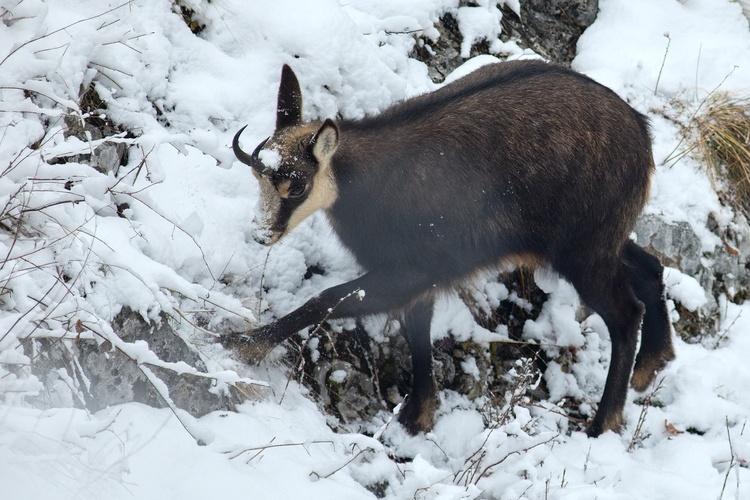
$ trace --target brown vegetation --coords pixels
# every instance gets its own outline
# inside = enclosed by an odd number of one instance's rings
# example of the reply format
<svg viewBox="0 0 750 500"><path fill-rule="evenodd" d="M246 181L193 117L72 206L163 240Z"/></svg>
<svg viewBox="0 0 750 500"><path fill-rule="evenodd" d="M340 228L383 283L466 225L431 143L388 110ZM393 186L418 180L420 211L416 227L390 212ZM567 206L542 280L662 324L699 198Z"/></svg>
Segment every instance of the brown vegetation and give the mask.
<svg viewBox="0 0 750 500"><path fill-rule="evenodd" d="M746 214L750 213L750 96L739 97L728 93L715 93L705 101L705 110L696 116L692 126L694 133L694 145L708 166L712 181L717 191L736 209Z"/></svg>

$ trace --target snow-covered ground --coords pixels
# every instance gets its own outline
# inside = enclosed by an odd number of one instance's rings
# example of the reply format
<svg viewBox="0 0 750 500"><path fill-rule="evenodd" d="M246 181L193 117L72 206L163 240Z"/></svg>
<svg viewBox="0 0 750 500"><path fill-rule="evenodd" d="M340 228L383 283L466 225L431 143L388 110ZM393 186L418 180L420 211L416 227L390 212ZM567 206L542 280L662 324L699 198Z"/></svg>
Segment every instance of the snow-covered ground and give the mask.
<svg viewBox="0 0 750 500"><path fill-rule="evenodd" d="M207 26L195 37L168 0L99 1L93 0L4 0L0 5L0 328L0 481L2 498L374 498L373 490L389 498L679 499L750 498L750 368L750 305L706 297L695 280L672 269L667 277L670 297L692 310L711 298L719 303L722 324L701 345L676 341L677 359L666 368L654 404L645 411L629 397L624 432L590 439L580 432L570 434L557 406L565 396L597 402L606 372L608 336L598 316L576 322L577 298L569 285L539 274L540 285L551 295L538 320L527 325L527 337L579 349L569 374L553 363L545 374L550 400L496 409L445 391L433 433L410 438L396 424L371 437L390 417L386 413L364 425L370 435L334 432L315 403L273 363L252 370L232 360L230 354L184 320L178 332L197 347L220 386L242 378L266 382L259 401L245 402L236 413L216 412L199 419L132 403L93 413L73 408L74 382L64 373L40 381L26 368L34 354L18 344L25 337L108 339L138 360L151 359L146 345L119 342L107 322L125 306L154 319L163 311L176 319L209 310L214 328L227 321L241 328L288 312L319 291L358 274L352 259L335 243L321 216L304 224L269 253L249 237L258 188L247 167L235 161L228 145L234 132L246 123L245 145L262 141L273 129L277 85L282 63L291 64L301 79L306 118L357 117L378 112L391 103L435 88L423 63L409 58L415 29L433 38L439 14L458 8L456 0L323 0L185 1ZM680 141L680 126L667 116L684 120L713 89L750 93L750 29L739 2L724 0L600 0L599 18L581 37L573 67L610 87L652 119L657 170L647 211L694 227L706 251L722 242L704 226L710 212L719 221L731 221L731 213L720 205L703 167L690 158L663 165ZM65 126L82 120L78 98L93 81L111 120L136 134L112 138L129 146L128 164L106 174L75 162L59 163L57 158L90 152L99 142L64 137ZM447 297L434 321L434 334L487 339L459 300ZM482 0L477 7L460 7L457 18L467 38L498 37L496 1ZM489 46L513 57L530 56L513 44L495 42ZM50 398L49 410L30 406L27 399L42 392ZM303 279L308 264L326 267L327 275ZM491 300L504 293L502 287L485 286ZM268 292L257 302L261 279Z"/></svg>

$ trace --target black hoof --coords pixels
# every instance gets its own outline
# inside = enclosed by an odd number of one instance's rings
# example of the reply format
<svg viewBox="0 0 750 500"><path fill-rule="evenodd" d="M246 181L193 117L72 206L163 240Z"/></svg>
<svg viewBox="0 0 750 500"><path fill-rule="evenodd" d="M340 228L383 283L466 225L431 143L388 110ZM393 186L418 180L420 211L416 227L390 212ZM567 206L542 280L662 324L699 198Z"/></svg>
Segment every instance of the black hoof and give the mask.
<svg viewBox="0 0 750 500"><path fill-rule="evenodd" d="M249 364L260 364L276 345L265 341L260 335L256 335L257 332L249 332L251 333L233 334L224 335L220 337L220 341L225 347L234 349L242 360Z"/></svg>
<svg viewBox="0 0 750 500"><path fill-rule="evenodd" d="M416 398L408 397L398 416L398 420L410 435L416 435L422 432L427 432L431 430L433 426L434 415L437 405L436 399L433 396L425 398Z"/></svg>

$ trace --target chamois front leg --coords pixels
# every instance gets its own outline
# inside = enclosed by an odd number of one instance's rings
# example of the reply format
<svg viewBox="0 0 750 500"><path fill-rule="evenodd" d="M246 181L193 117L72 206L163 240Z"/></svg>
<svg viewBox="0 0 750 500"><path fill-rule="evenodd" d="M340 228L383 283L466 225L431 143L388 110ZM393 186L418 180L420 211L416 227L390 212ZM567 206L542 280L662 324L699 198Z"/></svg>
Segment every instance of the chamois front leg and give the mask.
<svg viewBox="0 0 750 500"><path fill-rule="evenodd" d="M387 312L403 307L413 300L429 287L429 280L426 274L417 271L403 270L396 272L388 270L378 270L369 272L354 280L328 289L311 299L299 308L269 324L245 333L225 335L221 340L225 346L236 346L242 358L249 362L259 362L277 345L304 328L318 324L325 319L332 319L363 316ZM360 294L351 294L359 290Z"/></svg>
<svg viewBox="0 0 750 500"><path fill-rule="evenodd" d="M412 388L399 415L399 421L412 436L432 429L434 414L437 406L436 391L432 369L432 346L430 334L431 321L433 314L434 301L429 298L424 298L413 304L404 314L402 329L409 346L412 362Z"/></svg>

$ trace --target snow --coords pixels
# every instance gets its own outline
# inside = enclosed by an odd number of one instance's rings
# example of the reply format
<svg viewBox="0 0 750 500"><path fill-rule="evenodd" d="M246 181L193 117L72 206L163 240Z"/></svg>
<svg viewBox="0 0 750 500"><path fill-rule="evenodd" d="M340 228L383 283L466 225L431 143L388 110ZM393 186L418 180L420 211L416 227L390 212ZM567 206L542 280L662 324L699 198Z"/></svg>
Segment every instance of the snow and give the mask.
<svg viewBox="0 0 750 500"><path fill-rule="evenodd" d="M259 153L258 157L261 162L267 167L272 170L278 170L281 165L281 157L280 153L276 150L272 149L262 149Z"/></svg>
<svg viewBox="0 0 750 500"><path fill-rule="evenodd" d="M485 40L492 43L493 41L497 40L502 30L500 23L502 18L502 14L496 7L496 1L488 2L487 0L478 2L478 6L462 6L457 9L457 21L463 37L461 44L461 57L468 58L470 55L471 48L474 44Z"/></svg>
<svg viewBox="0 0 750 500"><path fill-rule="evenodd" d="M542 269L534 279L550 296L538 318L525 324L524 336L552 354L569 349L571 367L552 361L544 377L550 399L531 403L520 390L516 403L502 407L444 390L433 432L412 438L383 411L371 422L336 430L302 387L272 362L257 368L245 367L183 319L196 309L213 311L208 330L226 322L245 329L291 311L324 288L355 278L359 272L350 255L338 245L321 216L314 216L269 251L251 239L259 188L248 167L236 161L229 146L234 133L247 123L243 144L257 144L273 130L276 92L282 64L290 64L301 79L305 119L341 116L355 118L377 113L393 102L434 89L424 64L410 58L416 29L435 40L434 22L447 10L454 11L468 40L488 39L494 52L519 57L534 56L512 43L500 43L496 0L459 7L456 0L381 1L283 0L188 2L207 28L194 37L169 1L16 0L0 5L0 221L5 227L24 222L17 239L0 230L0 479L4 498L205 498L209 496L268 498L373 498L376 484L386 498L690 499L750 497L750 389L746 358L750 348L750 306L718 297L721 323L697 345L675 340L677 357L659 376L650 407L635 403L646 395L630 394L625 410L625 430L592 439L567 429L563 399L581 399L580 414L591 415L602 389L609 360L609 337L600 317L577 318L579 300L570 285ZM657 168L647 212L691 224L707 251L722 243L705 225L710 213L719 221L731 220L731 212L721 205L701 164L688 156L676 162L667 159L680 145L680 128L712 90L747 92L750 80L750 28L739 3L727 0L600 0L599 18L581 37L573 67L613 89L651 119ZM236 412L215 412L201 418L130 403L93 413L74 408L74 382L63 372L41 381L30 370L35 353L19 345L24 337L107 339L135 359L191 374L189 364L159 362L145 342L123 343L107 324L125 306L152 320L169 313L182 336L197 345L219 385L242 381L257 388L259 399L242 404ZM79 108L80 94L93 83L112 121L138 133L106 139L129 147L128 163L106 174L74 160L106 140L64 137L65 123L81 122L88 110ZM489 343L508 339L504 324L492 333L475 323L467 306L455 294L440 298L433 321L433 337ZM694 278L670 268L665 277L669 298L697 312L709 298ZM477 308L489 310L510 296L506 287L480 276L472 293ZM449 80L496 59L482 55L459 68ZM376 339L388 329L382 317L365 325ZM54 403L41 410L27 401L47 391ZM308 266L319 264L328 272L303 280ZM477 359L467 358L463 371L479 377ZM520 362L508 378L527 385ZM505 3L520 13L518 0Z"/></svg>
<svg viewBox="0 0 750 500"><path fill-rule="evenodd" d="M665 267L664 277L664 281L668 296L681 303L689 311L694 312L707 303L706 293L696 279L682 273L678 270L673 268Z"/></svg>

